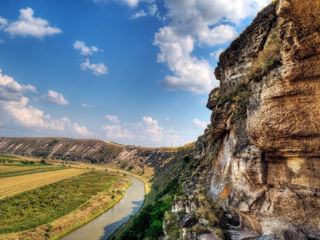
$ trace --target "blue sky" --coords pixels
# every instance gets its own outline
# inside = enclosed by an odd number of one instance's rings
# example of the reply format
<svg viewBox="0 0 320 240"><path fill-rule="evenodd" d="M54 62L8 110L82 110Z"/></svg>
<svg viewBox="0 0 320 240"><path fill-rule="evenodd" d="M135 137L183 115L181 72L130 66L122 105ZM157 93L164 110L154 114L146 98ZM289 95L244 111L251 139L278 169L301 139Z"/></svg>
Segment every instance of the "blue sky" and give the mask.
<svg viewBox="0 0 320 240"><path fill-rule="evenodd" d="M267 4L267 0L84 0L75 1L54 0L14 0L0 1L0 136L56 136L82 138L96 138L126 144L150 146L178 146L196 140L203 132L210 118L210 111L205 108L208 94L212 88L218 85L213 74L219 53L245 28L260 9Z"/></svg>

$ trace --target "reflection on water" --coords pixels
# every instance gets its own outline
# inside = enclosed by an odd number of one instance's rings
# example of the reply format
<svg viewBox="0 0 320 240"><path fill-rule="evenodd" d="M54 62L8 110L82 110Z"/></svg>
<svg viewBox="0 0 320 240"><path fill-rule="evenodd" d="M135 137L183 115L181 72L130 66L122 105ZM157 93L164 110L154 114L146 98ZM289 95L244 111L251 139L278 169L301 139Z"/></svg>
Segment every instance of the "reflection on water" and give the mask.
<svg viewBox="0 0 320 240"><path fill-rule="evenodd" d="M118 228L140 209L143 203L145 196L144 187L144 183L140 180L129 176L130 180L132 181L132 185L127 189L125 197L117 204L112 208L105 213L95 219L87 224L72 232L61 239L64 240L104 240L111 236Z"/></svg>

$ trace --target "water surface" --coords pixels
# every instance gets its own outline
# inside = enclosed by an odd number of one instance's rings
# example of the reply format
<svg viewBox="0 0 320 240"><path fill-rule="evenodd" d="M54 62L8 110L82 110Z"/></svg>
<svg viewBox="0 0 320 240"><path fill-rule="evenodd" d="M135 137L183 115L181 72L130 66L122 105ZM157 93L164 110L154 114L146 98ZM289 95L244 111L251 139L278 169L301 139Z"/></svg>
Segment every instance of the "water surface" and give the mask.
<svg viewBox="0 0 320 240"><path fill-rule="evenodd" d="M119 201L119 203L100 216L90 222L67 235L61 238L61 240L104 240L111 236L117 229L133 215L136 214L141 207L144 201L145 195L144 182L136 178L129 176L129 177L132 182L132 184L127 190L124 198Z"/></svg>

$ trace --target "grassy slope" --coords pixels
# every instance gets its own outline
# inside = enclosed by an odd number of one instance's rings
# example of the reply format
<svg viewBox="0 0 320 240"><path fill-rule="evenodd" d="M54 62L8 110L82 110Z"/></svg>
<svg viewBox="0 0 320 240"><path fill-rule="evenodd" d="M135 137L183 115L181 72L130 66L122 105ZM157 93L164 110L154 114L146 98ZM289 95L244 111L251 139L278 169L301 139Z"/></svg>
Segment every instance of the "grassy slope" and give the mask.
<svg viewBox="0 0 320 240"><path fill-rule="evenodd" d="M163 235L162 222L165 212L170 209L173 198L174 195L180 191L181 183L177 179L185 166L185 162L184 158L189 155L195 146L194 143L176 149L177 155L167 163L165 171L157 173L151 181L151 186L149 194L147 195L143 206L138 213L120 227L111 238L112 239L122 240L130 238L135 239L155 239ZM143 230L138 227L143 225ZM137 230L141 231L140 236Z"/></svg>

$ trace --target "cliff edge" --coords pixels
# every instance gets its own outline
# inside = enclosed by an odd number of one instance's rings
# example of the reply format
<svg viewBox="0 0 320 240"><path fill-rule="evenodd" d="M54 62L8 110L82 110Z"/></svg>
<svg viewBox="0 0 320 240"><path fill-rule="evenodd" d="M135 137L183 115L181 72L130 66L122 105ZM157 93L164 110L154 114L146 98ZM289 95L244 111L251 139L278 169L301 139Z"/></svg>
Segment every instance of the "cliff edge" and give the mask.
<svg viewBox="0 0 320 240"><path fill-rule="evenodd" d="M197 174L206 176L204 181L206 188L202 190L210 198L217 201L227 211L227 215L238 222L232 229L247 231L247 235L256 239L320 239L320 1L281 0L273 2L259 13L253 22L221 55L215 73L221 87L211 90L207 107L212 110L211 123L205 134L199 138L193 157L207 163L207 169L202 170ZM184 239L201 239L206 236L216 240L218 233L208 226L206 235L184 228ZM190 199L175 201L173 209L181 209L188 212L194 211L191 207ZM190 195L194 190L191 185L199 182L199 177L190 179L183 190ZM232 239L245 239L240 235L232 236L235 231L229 230Z"/></svg>

